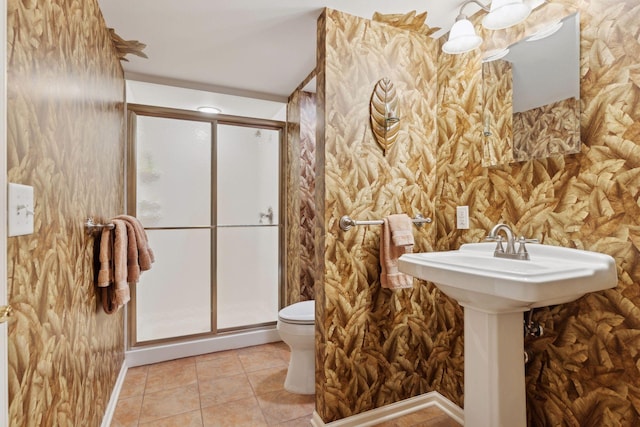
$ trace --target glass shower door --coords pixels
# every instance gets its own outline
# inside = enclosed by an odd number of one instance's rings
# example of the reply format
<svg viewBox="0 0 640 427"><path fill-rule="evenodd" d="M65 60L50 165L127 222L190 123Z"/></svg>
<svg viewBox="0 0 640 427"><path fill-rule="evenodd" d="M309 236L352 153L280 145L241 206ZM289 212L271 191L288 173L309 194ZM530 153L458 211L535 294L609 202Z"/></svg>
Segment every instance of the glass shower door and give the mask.
<svg viewBox="0 0 640 427"><path fill-rule="evenodd" d="M258 120L229 117L224 121L168 111L146 110L144 106L134 106L132 110L130 151L133 162L129 176L129 211L137 216L145 226L156 260L151 270L145 272L133 288L129 330L131 347L174 341L185 341L186 337L205 338L251 328L274 325L277 320L280 298L281 237L279 220L280 194L280 163L282 147L282 127L278 124L270 125Z"/></svg>
<svg viewBox="0 0 640 427"><path fill-rule="evenodd" d="M138 115L136 122L136 214L146 228L151 247L154 251L156 260L151 269L143 274L135 289L135 342L145 342L211 332L215 326L212 322L212 216L212 123L160 117L150 117Z"/></svg>
<svg viewBox="0 0 640 427"><path fill-rule="evenodd" d="M219 330L231 329L252 325L259 325L277 320L279 301L279 232L279 172L280 134L278 130L223 124L216 127L217 220L216 271L217 326Z"/></svg>

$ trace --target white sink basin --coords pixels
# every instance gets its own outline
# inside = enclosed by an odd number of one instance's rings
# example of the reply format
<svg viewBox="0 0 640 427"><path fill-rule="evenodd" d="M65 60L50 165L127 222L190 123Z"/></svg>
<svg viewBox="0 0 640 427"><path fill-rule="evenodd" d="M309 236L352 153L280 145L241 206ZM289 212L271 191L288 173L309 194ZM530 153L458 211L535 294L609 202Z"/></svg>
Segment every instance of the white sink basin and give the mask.
<svg viewBox="0 0 640 427"><path fill-rule="evenodd" d="M464 405L465 427L527 427L524 362L523 312L536 307L570 302L589 292L615 287L617 283L616 265L612 257L598 253L547 245L527 244L530 260L518 260L493 257L495 243L464 244L458 251L408 254L402 255L399 260L399 269L403 272L434 283L443 292L464 307Z"/></svg>
<svg viewBox="0 0 640 427"><path fill-rule="evenodd" d="M463 306L473 307L482 311L498 313L503 312L524 311L532 308L570 302L590 292L611 288L617 286L617 277L615 261L611 256L599 253L555 246L536 244L526 244L531 260L518 260L493 257L495 242L464 244L459 250L443 252L404 254L399 259L399 270L421 279L433 282L443 292Z"/></svg>

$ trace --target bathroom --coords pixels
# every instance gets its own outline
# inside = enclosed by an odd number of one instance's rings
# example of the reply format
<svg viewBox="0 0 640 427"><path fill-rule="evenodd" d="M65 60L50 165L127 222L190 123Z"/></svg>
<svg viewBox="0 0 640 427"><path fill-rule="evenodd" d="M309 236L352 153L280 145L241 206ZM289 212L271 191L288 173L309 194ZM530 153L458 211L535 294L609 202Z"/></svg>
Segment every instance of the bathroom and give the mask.
<svg viewBox="0 0 640 427"><path fill-rule="evenodd" d="M389 77L422 92L429 103L414 105L404 115L421 142L402 145L386 156L362 142L362 124L367 122L368 108L357 109L358 118L349 116L351 105L330 104L334 118L358 127L341 131L339 136L356 135L355 141L338 138L319 141L315 151L323 167L316 170L316 213L320 219L315 238L321 250L314 286L316 309L317 365L316 411L326 423L434 391L461 407L463 395L462 309L431 286L418 284L412 292L392 293L377 286L377 229L372 227L343 232L337 226L340 216L377 218L397 211L431 216L435 222L415 231L419 251L454 250L464 243L481 241L495 222L506 221L520 234L541 239L544 243L595 250L615 256L618 265L619 287L571 303L538 310L534 317L545 327L545 335L529 343L533 357L527 366L527 401L531 425L635 425L640 422L637 330L639 326L638 220L637 147L640 142L638 96L639 11L634 1L603 2L552 1L548 4L581 13L581 121L582 149L580 154L488 168L481 166L481 80L479 55L438 56L438 43L412 38L421 58L432 56L437 62L419 61L412 79L392 73ZM86 238L80 219L97 212L107 218L124 211L124 148L122 104L124 89L119 63L91 40L90 18L69 26L69 30L88 35L77 62L103 71L71 81L82 88L101 87L102 104L48 103L58 94L44 91L57 70L54 66L32 69L35 44L22 44L7 57L10 80L21 85L8 87L8 130L7 148L8 182L31 182L38 190L36 202L43 212L36 217L37 237L8 239L6 271L15 320L9 327L10 333L31 334L33 342L19 342L9 355L11 416L16 425L27 425L27 414L39 414L40 420L83 420L85 425L100 425L123 360L124 317L107 317L96 310L91 292L91 242ZM58 33L40 33L37 26L16 26L17 21L43 18L23 1L9 10L8 39L17 30L28 33L14 40L40 40ZM455 229L455 208L469 205L470 230ZM332 13L325 22L328 36L354 21ZM343 70L348 81L368 103L371 88ZM325 100L336 101L337 83L320 73L317 86L326 78ZM78 11L88 18L100 15L94 2L84 2ZM56 390L57 401L39 403L39 390ZM328 58L338 58L349 46L326 45ZM75 123L70 134L55 133L54 123ZM43 141L41 149L29 144L29 134ZM400 40L412 36L398 30L389 30ZM372 57L383 54L371 43ZM59 381L61 366L67 366L63 381ZM365 363L375 370L359 370Z"/></svg>

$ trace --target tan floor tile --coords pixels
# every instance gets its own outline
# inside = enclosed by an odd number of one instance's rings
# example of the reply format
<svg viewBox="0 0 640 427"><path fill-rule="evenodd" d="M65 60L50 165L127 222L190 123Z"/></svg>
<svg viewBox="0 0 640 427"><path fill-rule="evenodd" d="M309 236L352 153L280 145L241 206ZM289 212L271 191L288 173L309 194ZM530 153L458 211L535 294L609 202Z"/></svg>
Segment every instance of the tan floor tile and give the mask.
<svg viewBox="0 0 640 427"><path fill-rule="evenodd" d="M245 373L237 353L233 352L234 353L225 354L215 358L212 358L197 362L196 366L198 379L199 381L222 378L223 377L233 376Z"/></svg>
<svg viewBox="0 0 640 427"><path fill-rule="evenodd" d="M140 420L141 423L151 421L200 409L200 403L198 389L197 385L191 385L186 387L170 389L160 391L152 393L145 393L142 405Z"/></svg>
<svg viewBox="0 0 640 427"><path fill-rule="evenodd" d="M385 421L374 425L373 427L399 427L399 419L392 419L394 420Z"/></svg>
<svg viewBox="0 0 640 427"><path fill-rule="evenodd" d="M455 421L445 414L443 414L428 421L428 423L422 424L418 423L411 426L412 427L420 427L424 426L435 427L461 427L461 425Z"/></svg>
<svg viewBox="0 0 640 427"><path fill-rule="evenodd" d="M424 409L406 415L396 420L396 425L399 427L411 427L421 425L432 425L432 421L437 418L441 416L447 416L441 409L436 406L431 406Z"/></svg>
<svg viewBox="0 0 640 427"><path fill-rule="evenodd" d="M205 427L265 427L268 425L257 403L256 398L252 398L235 401L202 409L202 414Z"/></svg>
<svg viewBox="0 0 640 427"><path fill-rule="evenodd" d="M283 360L288 364L290 359L290 349L288 345L286 343L282 342L276 342L278 343L273 343L271 344L274 348L280 355Z"/></svg>
<svg viewBox="0 0 640 427"><path fill-rule="evenodd" d="M148 366L140 366L138 367L128 368L122 388L119 395L120 399L143 395L145 391L146 380L147 378Z"/></svg>
<svg viewBox="0 0 640 427"><path fill-rule="evenodd" d="M111 424L111 427L137 427L143 400L143 395L132 397L118 400Z"/></svg>
<svg viewBox="0 0 640 427"><path fill-rule="evenodd" d="M165 362L144 367L132 368L128 371L111 427L137 427L139 416L140 426L171 427L175 426L196 427L204 426L259 427L263 426L280 427L309 427L315 404L315 397L311 395L300 395L287 392L283 389L290 353L287 345L281 342L242 349L232 350ZM430 407L421 411L382 423L377 427L461 427L437 407Z"/></svg>
<svg viewBox="0 0 640 427"><path fill-rule="evenodd" d="M254 396L253 390L250 383L245 374L215 379L199 381L199 385L201 404L201 408L204 408L222 403L250 398Z"/></svg>
<svg viewBox="0 0 640 427"><path fill-rule="evenodd" d="M307 416L311 417L315 406L315 395L303 395L290 393L284 390L256 396L267 421L271 425L288 421Z"/></svg>
<svg viewBox="0 0 640 427"><path fill-rule="evenodd" d="M149 365L149 371L158 370L165 370L169 368L174 368L192 365L196 363L196 357L185 357L187 358L182 358L170 360L169 361L161 362Z"/></svg>
<svg viewBox="0 0 640 427"><path fill-rule="evenodd" d="M460 427L460 425L453 420L441 410L437 407L433 406L404 416L380 423L375 425L375 427Z"/></svg>
<svg viewBox="0 0 640 427"><path fill-rule="evenodd" d="M238 355L243 367L246 372L250 372L273 367L287 367L288 363L283 359L281 350L272 346L257 346L239 350Z"/></svg>
<svg viewBox="0 0 640 427"><path fill-rule="evenodd" d="M146 423L142 423L138 426L143 427L202 427L203 425L201 411L197 410L157 420Z"/></svg>
<svg viewBox="0 0 640 427"><path fill-rule="evenodd" d="M233 350L228 350L216 352L195 356L196 362L197 363L226 357L231 356L236 356L237 358L237 350L235 349L231 349Z"/></svg>
<svg viewBox="0 0 640 427"><path fill-rule="evenodd" d="M247 373L247 376L256 395L259 395L276 391L280 391L284 390L284 384L287 373L287 367L278 367L272 368L264 369Z"/></svg>
<svg viewBox="0 0 640 427"><path fill-rule="evenodd" d="M191 358L187 358L158 364L150 365L147 376L145 393L150 393L162 390L181 387L185 387L189 385L197 384L197 379L195 359Z"/></svg>
<svg viewBox="0 0 640 427"><path fill-rule="evenodd" d="M302 417L300 418L285 422L276 424L274 424L270 427L310 427L311 425L311 420L312 416L310 415L308 416Z"/></svg>

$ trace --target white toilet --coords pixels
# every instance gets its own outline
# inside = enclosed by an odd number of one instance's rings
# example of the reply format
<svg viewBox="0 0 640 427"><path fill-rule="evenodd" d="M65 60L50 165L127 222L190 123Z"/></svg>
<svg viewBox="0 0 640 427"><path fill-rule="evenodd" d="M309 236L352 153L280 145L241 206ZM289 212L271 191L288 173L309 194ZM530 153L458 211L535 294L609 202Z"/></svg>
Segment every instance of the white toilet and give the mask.
<svg viewBox="0 0 640 427"><path fill-rule="evenodd" d="M290 360L284 387L289 392L300 394L315 394L315 300L295 303L280 310L278 316L277 329L281 338L291 348Z"/></svg>

